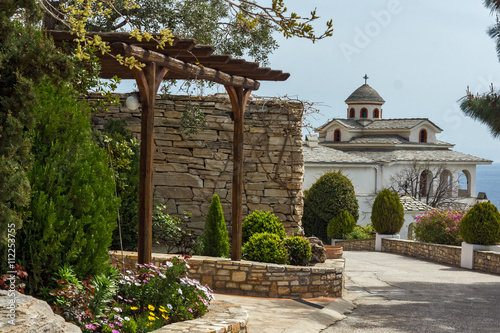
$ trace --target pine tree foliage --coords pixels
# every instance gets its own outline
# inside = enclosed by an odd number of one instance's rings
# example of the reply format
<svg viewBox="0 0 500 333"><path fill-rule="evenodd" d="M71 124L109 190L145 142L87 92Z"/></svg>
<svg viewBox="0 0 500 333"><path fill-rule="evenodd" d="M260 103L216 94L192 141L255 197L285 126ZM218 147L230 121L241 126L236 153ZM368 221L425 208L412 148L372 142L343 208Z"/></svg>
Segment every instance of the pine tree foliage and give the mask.
<svg viewBox="0 0 500 333"><path fill-rule="evenodd" d="M227 229L220 200L218 195L214 193L206 219L203 241L203 255L217 257L229 257L229 242Z"/></svg>
<svg viewBox="0 0 500 333"><path fill-rule="evenodd" d="M115 197L115 186L111 171L107 165L108 157L106 152L97 146L93 140L90 122L90 109L86 102L79 102L73 96L75 92L63 85L42 84L36 93L40 98L37 106L32 111L37 120L32 135L34 162L29 173L29 179L32 185L32 195L30 209L30 216L18 234L18 243L23 245L19 250L19 259L22 266L26 267L29 275L28 290L35 293L39 292L41 288L50 286L58 269L64 265L71 265L79 278L104 272L109 268L108 264L109 258L108 252L113 231L116 226L116 216L118 201Z"/></svg>
<svg viewBox="0 0 500 333"><path fill-rule="evenodd" d="M315 236L319 238L324 242L328 242L327 227L332 218L344 211L350 212L356 222L359 217L359 206L352 183L347 177L340 172L331 172L325 174L318 179L304 195L304 211L302 219L302 224L307 236Z"/></svg>
<svg viewBox="0 0 500 333"><path fill-rule="evenodd" d="M500 95L492 84L489 92L473 94L467 87L467 95L460 100L460 107L464 114L488 126L489 130L493 137L497 138L500 134ZM491 38L495 40L497 55L500 60L500 22L498 18L500 14L500 0L485 0L484 4L497 18L497 22L488 29L488 33Z"/></svg>
<svg viewBox="0 0 500 333"><path fill-rule="evenodd" d="M404 223L404 209L400 201L398 194L392 192L388 189L384 189L376 197L372 207L371 221L375 231L380 234L395 234L400 231Z"/></svg>

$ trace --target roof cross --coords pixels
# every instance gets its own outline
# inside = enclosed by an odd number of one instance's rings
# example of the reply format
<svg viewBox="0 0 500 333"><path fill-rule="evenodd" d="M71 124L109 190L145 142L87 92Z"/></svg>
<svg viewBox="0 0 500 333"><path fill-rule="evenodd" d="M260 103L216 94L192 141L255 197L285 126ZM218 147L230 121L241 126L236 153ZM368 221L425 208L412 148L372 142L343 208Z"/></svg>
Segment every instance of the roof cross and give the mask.
<svg viewBox="0 0 500 333"><path fill-rule="evenodd" d="M369 77L367 75L366 73L365 76L362 78L365 79L365 84L367 84L367 80Z"/></svg>

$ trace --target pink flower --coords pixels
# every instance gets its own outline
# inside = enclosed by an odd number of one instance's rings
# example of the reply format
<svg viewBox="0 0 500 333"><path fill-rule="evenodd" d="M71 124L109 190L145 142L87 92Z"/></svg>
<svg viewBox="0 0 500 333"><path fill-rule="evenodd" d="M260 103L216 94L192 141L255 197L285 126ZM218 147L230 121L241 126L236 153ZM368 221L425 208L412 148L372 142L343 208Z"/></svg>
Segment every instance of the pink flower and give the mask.
<svg viewBox="0 0 500 333"><path fill-rule="evenodd" d="M86 328L91 330L95 330L97 328L92 324L88 324L84 326L86 327Z"/></svg>
<svg viewBox="0 0 500 333"><path fill-rule="evenodd" d="M187 310L192 313L193 313L193 310L190 308Z"/></svg>

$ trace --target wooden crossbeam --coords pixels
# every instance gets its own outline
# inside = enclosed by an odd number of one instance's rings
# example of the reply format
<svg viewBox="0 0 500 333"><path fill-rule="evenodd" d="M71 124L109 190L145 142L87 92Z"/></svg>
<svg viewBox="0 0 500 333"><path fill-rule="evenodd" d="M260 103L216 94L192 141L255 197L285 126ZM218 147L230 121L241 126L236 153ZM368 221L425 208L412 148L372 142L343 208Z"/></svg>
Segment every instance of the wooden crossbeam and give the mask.
<svg viewBox="0 0 500 333"><path fill-rule="evenodd" d="M147 63L154 62L159 66L165 67L175 73L182 74L184 79L200 79L207 80L225 85L226 86L241 87L245 89L258 90L260 83L257 81L236 75L232 75L207 67L202 67L182 61L176 59L151 50L145 50L140 47L121 42L117 42L110 45L113 53L122 54L129 56L133 56L139 61Z"/></svg>

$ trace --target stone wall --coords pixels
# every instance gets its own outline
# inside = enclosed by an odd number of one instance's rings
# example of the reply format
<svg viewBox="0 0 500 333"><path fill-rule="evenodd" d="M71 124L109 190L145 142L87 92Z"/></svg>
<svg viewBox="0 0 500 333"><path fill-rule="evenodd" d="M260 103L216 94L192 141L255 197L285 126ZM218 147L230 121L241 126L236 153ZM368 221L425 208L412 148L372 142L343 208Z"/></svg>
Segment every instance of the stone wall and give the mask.
<svg viewBox="0 0 500 333"><path fill-rule="evenodd" d="M375 249L375 241L374 237L369 239L345 240L337 240L335 241L335 245L342 246L344 251L374 251Z"/></svg>
<svg viewBox="0 0 500 333"><path fill-rule="evenodd" d="M170 96L168 100L157 98L155 112L155 125L154 184L155 202L165 204L172 215L181 215L185 210L193 215L189 227L200 232L203 228L206 214L213 194L219 194L228 228L231 226L231 209L233 126L231 105L226 94L216 97ZM303 162L301 134L302 107L300 103L281 102L273 100L256 100L248 103L245 116L244 175L243 213L244 217L255 210L271 211L277 215L283 222L288 234L292 234L299 224L302 214L302 185L304 169ZM109 112L97 114L94 119L97 128L102 128L105 120L121 118L126 121L130 130L139 138L141 110L132 111L125 106L125 100L128 95L119 94L121 105L109 107ZM190 137L180 132L181 118L187 106L198 107L205 115L208 124L202 131ZM98 99L98 95L91 95L90 102Z"/></svg>
<svg viewBox="0 0 500 333"><path fill-rule="evenodd" d="M209 257L194 256L187 260L195 266L189 271L190 277L196 279L212 288L214 291L240 295L280 298L293 298L342 297L344 282L343 272L344 260L339 258L336 268L324 267L311 267L271 264L248 261L233 261L229 259ZM157 266L176 256L167 254L153 254L152 262ZM137 261L137 252L124 252L125 264L134 266ZM114 251L110 255L120 261L122 257L120 252Z"/></svg>
<svg viewBox="0 0 500 333"><path fill-rule="evenodd" d="M460 266L461 258L461 246L438 245L440 244L423 243L411 240L405 240L389 239L387 238L382 240L382 248L384 252L391 252L434 261L455 266Z"/></svg>
<svg viewBox="0 0 500 333"><path fill-rule="evenodd" d="M486 251L474 251L474 270L478 270L493 273L500 274L500 253L496 252Z"/></svg>

